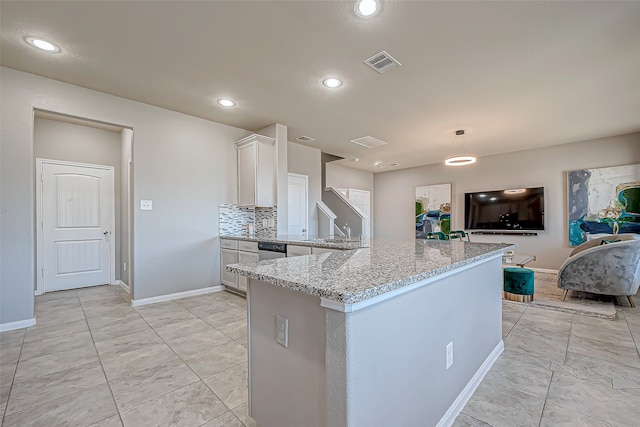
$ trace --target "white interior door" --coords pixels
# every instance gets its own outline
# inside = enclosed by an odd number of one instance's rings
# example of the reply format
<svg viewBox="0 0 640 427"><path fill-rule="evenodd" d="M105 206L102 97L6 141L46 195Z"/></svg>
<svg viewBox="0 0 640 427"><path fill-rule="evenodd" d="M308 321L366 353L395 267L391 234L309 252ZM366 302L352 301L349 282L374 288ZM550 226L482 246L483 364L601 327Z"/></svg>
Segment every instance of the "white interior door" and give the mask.
<svg viewBox="0 0 640 427"><path fill-rule="evenodd" d="M308 230L308 215L307 211L308 203L308 176L290 173L288 175L288 235L300 235L307 234Z"/></svg>
<svg viewBox="0 0 640 427"><path fill-rule="evenodd" d="M113 167L41 162L41 206L39 212L41 216L41 260L42 291L46 292L106 284L111 283L112 267L112 232L114 213L114 174Z"/></svg>
<svg viewBox="0 0 640 427"><path fill-rule="evenodd" d="M363 236L370 236L370 192L365 190L351 189L351 187L348 191L348 197L351 202L355 205L363 212L367 215L367 219L365 221L365 225L363 228Z"/></svg>

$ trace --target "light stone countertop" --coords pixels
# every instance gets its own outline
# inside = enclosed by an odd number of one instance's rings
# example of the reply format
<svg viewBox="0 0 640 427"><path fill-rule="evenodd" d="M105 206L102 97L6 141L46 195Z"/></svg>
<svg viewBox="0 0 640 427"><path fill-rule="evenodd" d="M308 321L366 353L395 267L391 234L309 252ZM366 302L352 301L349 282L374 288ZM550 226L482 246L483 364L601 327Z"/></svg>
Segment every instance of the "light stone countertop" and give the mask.
<svg viewBox="0 0 640 427"><path fill-rule="evenodd" d="M334 239L330 238L322 238L311 236L299 236L279 235L276 237L265 235L256 234L252 235L244 234L228 234L226 235L219 235L220 239L228 239L245 241L258 242L282 243L294 245L332 249L347 250L369 247L370 243L369 238L358 239L342 240L338 237Z"/></svg>
<svg viewBox="0 0 640 427"><path fill-rule="evenodd" d="M464 242L457 241L419 240L402 241L373 240L370 247L340 252L291 257L248 263L227 265L227 270L251 278L344 304L354 304L442 274L490 257L500 255L506 250L513 250L516 245L508 244Z"/></svg>

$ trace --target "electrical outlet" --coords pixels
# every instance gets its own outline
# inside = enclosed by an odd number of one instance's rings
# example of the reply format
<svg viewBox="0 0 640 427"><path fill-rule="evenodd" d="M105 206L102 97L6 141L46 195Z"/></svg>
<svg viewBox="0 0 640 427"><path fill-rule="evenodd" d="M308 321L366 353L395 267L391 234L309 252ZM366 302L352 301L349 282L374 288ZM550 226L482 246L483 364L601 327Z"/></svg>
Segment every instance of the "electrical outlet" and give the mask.
<svg viewBox="0 0 640 427"><path fill-rule="evenodd" d="M268 226L270 227L274 227L275 225L275 219L273 218L269 218L268 221Z"/></svg>
<svg viewBox="0 0 640 427"><path fill-rule="evenodd" d="M267 219L263 219L262 222L262 226L266 228L268 226L267 223L268 225Z"/></svg>
<svg viewBox="0 0 640 427"><path fill-rule="evenodd" d="M288 319L280 315L276 315L276 342L286 348L288 347Z"/></svg>
<svg viewBox="0 0 640 427"><path fill-rule="evenodd" d="M446 369L449 369L453 364L453 341L446 346Z"/></svg>
<svg viewBox="0 0 640 427"><path fill-rule="evenodd" d="M150 200L140 200L140 209L143 210L152 210L152 201Z"/></svg>

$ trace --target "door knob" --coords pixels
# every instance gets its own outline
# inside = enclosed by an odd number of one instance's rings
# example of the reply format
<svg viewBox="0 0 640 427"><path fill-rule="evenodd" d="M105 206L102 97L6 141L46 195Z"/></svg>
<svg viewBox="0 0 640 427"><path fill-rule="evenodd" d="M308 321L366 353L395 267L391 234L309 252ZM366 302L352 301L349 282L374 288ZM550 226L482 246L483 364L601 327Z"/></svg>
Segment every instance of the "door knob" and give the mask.
<svg viewBox="0 0 640 427"><path fill-rule="evenodd" d="M104 231L103 233L104 235L108 235L110 233L108 231Z"/></svg>

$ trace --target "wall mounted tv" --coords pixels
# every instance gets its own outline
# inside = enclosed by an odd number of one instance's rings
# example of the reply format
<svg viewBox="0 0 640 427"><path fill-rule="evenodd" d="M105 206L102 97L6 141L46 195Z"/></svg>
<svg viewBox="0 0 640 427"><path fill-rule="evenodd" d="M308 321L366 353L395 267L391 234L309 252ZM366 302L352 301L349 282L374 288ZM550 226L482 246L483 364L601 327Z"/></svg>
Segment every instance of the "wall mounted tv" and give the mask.
<svg viewBox="0 0 640 427"><path fill-rule="evenodd" d="M544 230L544 187L525 188L465 193L465 229L472 230L521 231L530 230Z"/></svg>

